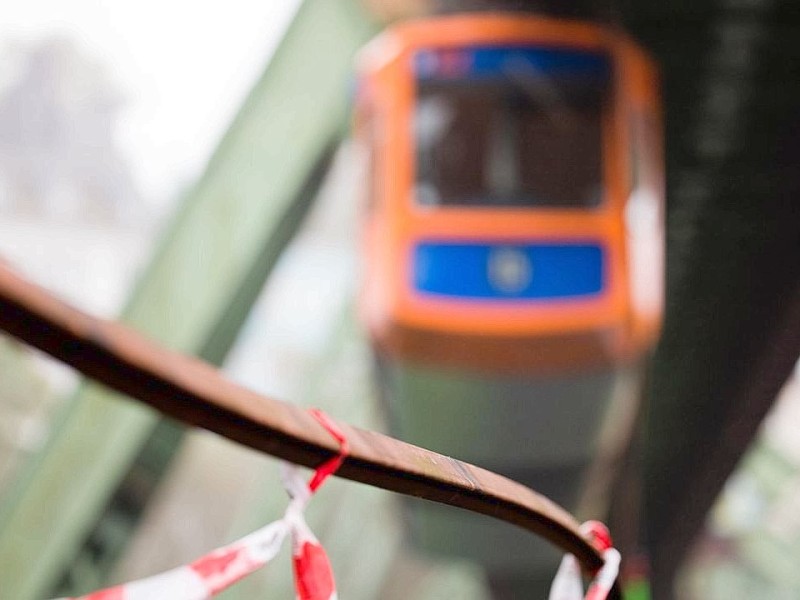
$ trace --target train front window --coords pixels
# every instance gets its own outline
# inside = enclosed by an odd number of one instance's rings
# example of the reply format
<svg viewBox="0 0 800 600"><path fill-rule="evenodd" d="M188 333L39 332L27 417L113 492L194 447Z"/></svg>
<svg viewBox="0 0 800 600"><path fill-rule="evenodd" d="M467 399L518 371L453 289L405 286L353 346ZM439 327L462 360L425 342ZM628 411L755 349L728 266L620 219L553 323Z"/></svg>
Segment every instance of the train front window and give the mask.
<svg viewBox="0 0 800 600"><path fill-rule="evenodd" d="M426 50L415 55L414 65L417 81L417 95L413 126L416 149L415 199L418 204L428 206L568 207L593 207L601 203L603 183L602 154L602 115L610 95L611 68L608 56L579 50L521 47L473 47L469 48Z"/></svg>

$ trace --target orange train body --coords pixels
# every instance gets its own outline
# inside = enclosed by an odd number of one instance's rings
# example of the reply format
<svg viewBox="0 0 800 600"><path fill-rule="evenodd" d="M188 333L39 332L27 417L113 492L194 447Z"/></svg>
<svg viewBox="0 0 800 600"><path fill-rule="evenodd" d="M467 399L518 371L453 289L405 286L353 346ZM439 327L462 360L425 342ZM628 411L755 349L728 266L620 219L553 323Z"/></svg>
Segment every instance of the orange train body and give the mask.
<svg viewBox="0 0 800 600"><path fill-rule="evenodd" d="M368 156L369 180L364 236L366 269L359 307L374 345L387 357L405 362L491 371L559 372L633 362L652 346L658 333L663 307L663 182L657 70L639 47L621 32L592 24L518 15L483 14L438 18L399 25L382 34L362 53L355 128Z"/></svg>

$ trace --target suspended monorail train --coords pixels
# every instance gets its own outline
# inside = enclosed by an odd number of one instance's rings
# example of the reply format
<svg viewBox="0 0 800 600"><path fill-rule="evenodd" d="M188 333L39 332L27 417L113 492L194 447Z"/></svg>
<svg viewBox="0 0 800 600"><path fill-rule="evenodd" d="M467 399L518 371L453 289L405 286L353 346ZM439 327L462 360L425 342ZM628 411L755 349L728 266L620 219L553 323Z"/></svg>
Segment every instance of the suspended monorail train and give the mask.
<svg viewBox="0 0 800 600"><path fill-rule="evenodd" d="M630 384L657 337L663 305L663 178L657 70L641 48L615 27L517 14L474 14L434 18L392 26L362 52L356 107L356 134L366 152L368 170L364 230L365 270L359 308L376 355L394 433L410 441L509 474L573 510L580 503L588 472L622 404L633 402ZM417 513L416 542L422 547L476 559L493 569L515 569L513 556L520 553L530 567L530 552L510 547L506 532L492 524L481 527L433 507Z"/></svg>

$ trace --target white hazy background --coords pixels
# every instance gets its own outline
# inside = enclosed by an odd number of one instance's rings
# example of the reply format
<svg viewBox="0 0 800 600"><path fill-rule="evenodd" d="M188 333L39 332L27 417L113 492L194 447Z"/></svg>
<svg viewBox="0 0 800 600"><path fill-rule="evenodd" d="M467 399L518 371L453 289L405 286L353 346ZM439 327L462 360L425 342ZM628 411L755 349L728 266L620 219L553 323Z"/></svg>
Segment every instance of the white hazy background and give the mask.
<svg viewBox="0 0 800 600"><path fill-rule="evenodd" d="M125 175L130 175L135 191L132 210L100 223L89 211L64 217L58 210L47 212L48 206L71 200L56 193L20 207L10 203L0 163L0 258L63 298L94 314L111 318L118 315L137 276L146 263L157 236L182 191L189 187L199 176L250 91L260 77L299 4L299 0L229 0L224 3L200 3L187 0L141 0L133 3L102 0L29 0L0 2L0 97L8 92L24 73L30 52L52 40L64 41L76 51L82 65L98 66L115 97L121 95L121 109L114 108L113 146L123 160ZM74 373L53 362L37 358L52 386L63 394L74 384Z"/></svg>
<svg viewBox="0 0 800 600"><path fill-rule="evenodd" d="M103 64L123 93L125 105L117 131L119 147L128 159L143 199L155 208L163 206L184 186L196 179L252 86L263 71L266 62L298 5L298 0L229 0L223 4L194 2L187 0L141 0L137 2L110 2L106 0L28 0L24 2L5 1L0 19L0 52L7 50L4 45L27 45L54 36L64 37L76 43L81 52ZM12 74L0 72L0 83Z"/></svg>

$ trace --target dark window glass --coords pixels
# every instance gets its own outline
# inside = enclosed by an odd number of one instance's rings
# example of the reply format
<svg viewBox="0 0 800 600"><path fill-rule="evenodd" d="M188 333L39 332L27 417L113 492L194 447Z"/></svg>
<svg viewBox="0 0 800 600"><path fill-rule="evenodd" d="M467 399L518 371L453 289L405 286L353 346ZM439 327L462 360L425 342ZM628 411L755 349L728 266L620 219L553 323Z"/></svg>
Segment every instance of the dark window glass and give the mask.
<svg viewBox="0 0 800 600"><path fill-rule="evenodd" d="M416 150L416 202L425 206L589 207L598 205L602 197L602 115L608 94L610 71L607 57L595 53L539 48L469 48L444 51L427 51L416 56L417 101L414 123Z"/></svg>

